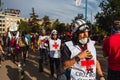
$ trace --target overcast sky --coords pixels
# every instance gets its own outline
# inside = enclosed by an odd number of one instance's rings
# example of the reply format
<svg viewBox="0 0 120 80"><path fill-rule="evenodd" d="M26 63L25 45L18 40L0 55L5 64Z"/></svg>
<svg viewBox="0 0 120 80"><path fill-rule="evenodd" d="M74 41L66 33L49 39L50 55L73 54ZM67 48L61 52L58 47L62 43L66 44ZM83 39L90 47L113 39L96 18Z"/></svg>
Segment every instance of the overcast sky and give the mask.
<svg viewBox="0 0 120 80"><path fill-rule="evenodd" d="M35 11L35 13L40 17L38 18L42 18L46 15L50 17L50 19L58 19L62 22L69 23L71 23L72 19L74 19L74 18L78 13L82 13L83 15L85 12L85 8L84 10L85 4L85 0L83 0L81 1L81 5L80 6L76 6L75 4L75 0L3 0L1 1L5 4L1 7L4 9L5 8L20 9L21 11L20 16L23 17L28 18L31 16L29 15L32 11L32 7L34 7ZM92 20L94 20L94 18L95 14L101 9L97 6L99 6L101 0L88 0L88 20L91 20L91 11L92 13Z"/></svg>

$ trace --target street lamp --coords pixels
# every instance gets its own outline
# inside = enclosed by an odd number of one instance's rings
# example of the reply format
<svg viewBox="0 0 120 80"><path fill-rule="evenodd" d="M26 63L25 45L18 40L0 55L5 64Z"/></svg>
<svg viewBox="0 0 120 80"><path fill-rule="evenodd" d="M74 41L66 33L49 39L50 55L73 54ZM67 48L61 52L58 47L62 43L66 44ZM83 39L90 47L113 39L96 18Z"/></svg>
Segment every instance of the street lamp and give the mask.
<svg viewBox="0 0 120 80"><path fill-rule="evenodd" d="M87 8L88 9L90 10L87 10L86 14L85 12L85 20L86 22L88 17L87 16L87 12L91 11L90 12L90 16L91 24L93 22L92 17L93 16L92 9L91 8ZM87 7L82 7L80 8L85 9L86 12L86 8Z"/></svg>
<svg viewBox="0 0 120 80"><path fill-rule="evenodd" d="M81 7L84 9L85 9L85 21L87 21L88 16L87 18L88 6L88 0L86 0L85 3L85 7ZM91 16L91 24L92 22L92 10L89 8Z"/></svg>
<svg viewBox="0 0 120 80"><path fill-rule="evenodd" d="M87 5L88 1L86 0L85 7L85 21L87 21Z"/></svg>

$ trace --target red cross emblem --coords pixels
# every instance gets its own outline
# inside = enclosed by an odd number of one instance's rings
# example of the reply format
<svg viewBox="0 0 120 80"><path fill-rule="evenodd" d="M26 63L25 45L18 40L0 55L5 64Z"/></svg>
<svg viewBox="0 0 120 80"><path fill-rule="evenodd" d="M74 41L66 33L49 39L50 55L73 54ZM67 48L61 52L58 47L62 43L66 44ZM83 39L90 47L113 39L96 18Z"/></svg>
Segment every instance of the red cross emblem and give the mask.
<svg viewBox="0 0 120 80"><path fill-rule="evenodd" d="M44 39L42 40L40 41L44 43L48 40Z"/></svg>
<svg viewBox="0 0 120 80"><path fill-rule="evenodd" d="M53 46L56 50L58 48L59 44L56 43L58 42L54 42Z"/></svg>
<svg viewBox="0 0 120 80"><path fill-rule="evenodd" d="M86 61L81 61L81 66L85 66L88 73L90 72L88 71L92 72L91 67L91 65L95 64L94 61L95 60L84 60Z"/></svg>

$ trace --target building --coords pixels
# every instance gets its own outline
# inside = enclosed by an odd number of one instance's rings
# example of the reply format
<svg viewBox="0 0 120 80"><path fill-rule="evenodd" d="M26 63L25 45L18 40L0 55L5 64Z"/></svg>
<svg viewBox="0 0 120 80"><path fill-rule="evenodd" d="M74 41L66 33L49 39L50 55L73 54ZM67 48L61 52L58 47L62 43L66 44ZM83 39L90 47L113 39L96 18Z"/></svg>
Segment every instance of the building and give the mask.
<svg viewBox="0 0 120 80"><path fill-rule="evenodd" d="M21 19L24 20L24 18L20 17L19 16L20 10L12 9L5 9L5 11L0 13L0 35L5 34L6 34L7 31L11 28L11 29L15 29L19 27L18 26L17 22L21 20Z"/></svg>

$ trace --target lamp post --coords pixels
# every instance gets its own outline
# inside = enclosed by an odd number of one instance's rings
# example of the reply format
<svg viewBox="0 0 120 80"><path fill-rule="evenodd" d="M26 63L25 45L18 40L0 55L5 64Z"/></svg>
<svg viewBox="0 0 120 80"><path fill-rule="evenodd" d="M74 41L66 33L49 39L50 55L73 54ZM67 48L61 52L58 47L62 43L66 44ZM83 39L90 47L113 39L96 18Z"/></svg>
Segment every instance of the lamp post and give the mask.
<svg viewBox="0 0 120 80"><path fill-rule="evenodd" d="M91 11L90 12L90 16L91 24L93 22L92 15L93 17L92 9L91 8L87 8L87 12ZM87 14L85 12L85 19L87 22ZM86 12L86 7L81 7L81 8L85 9ZM88 9L89 9L89 10L88 11Z"/></svg>
<svg viewBox="0 0 120 80"><path fill-rule="evenodd" d="M88 9L88 0L86 0L85 3L85 7L81 7L84 9L85 9L85 21L87 21L87 17ZM91 24L92 22L92 17L93 13L92 15L92 10L89 8L91 16Z"/></svg>
<svg viewBox="0 0 120 80"><path fill-rule="evenodd" d="M88 0L86 0L85 7L85 21L87 21L87 6Z"/></svg>

